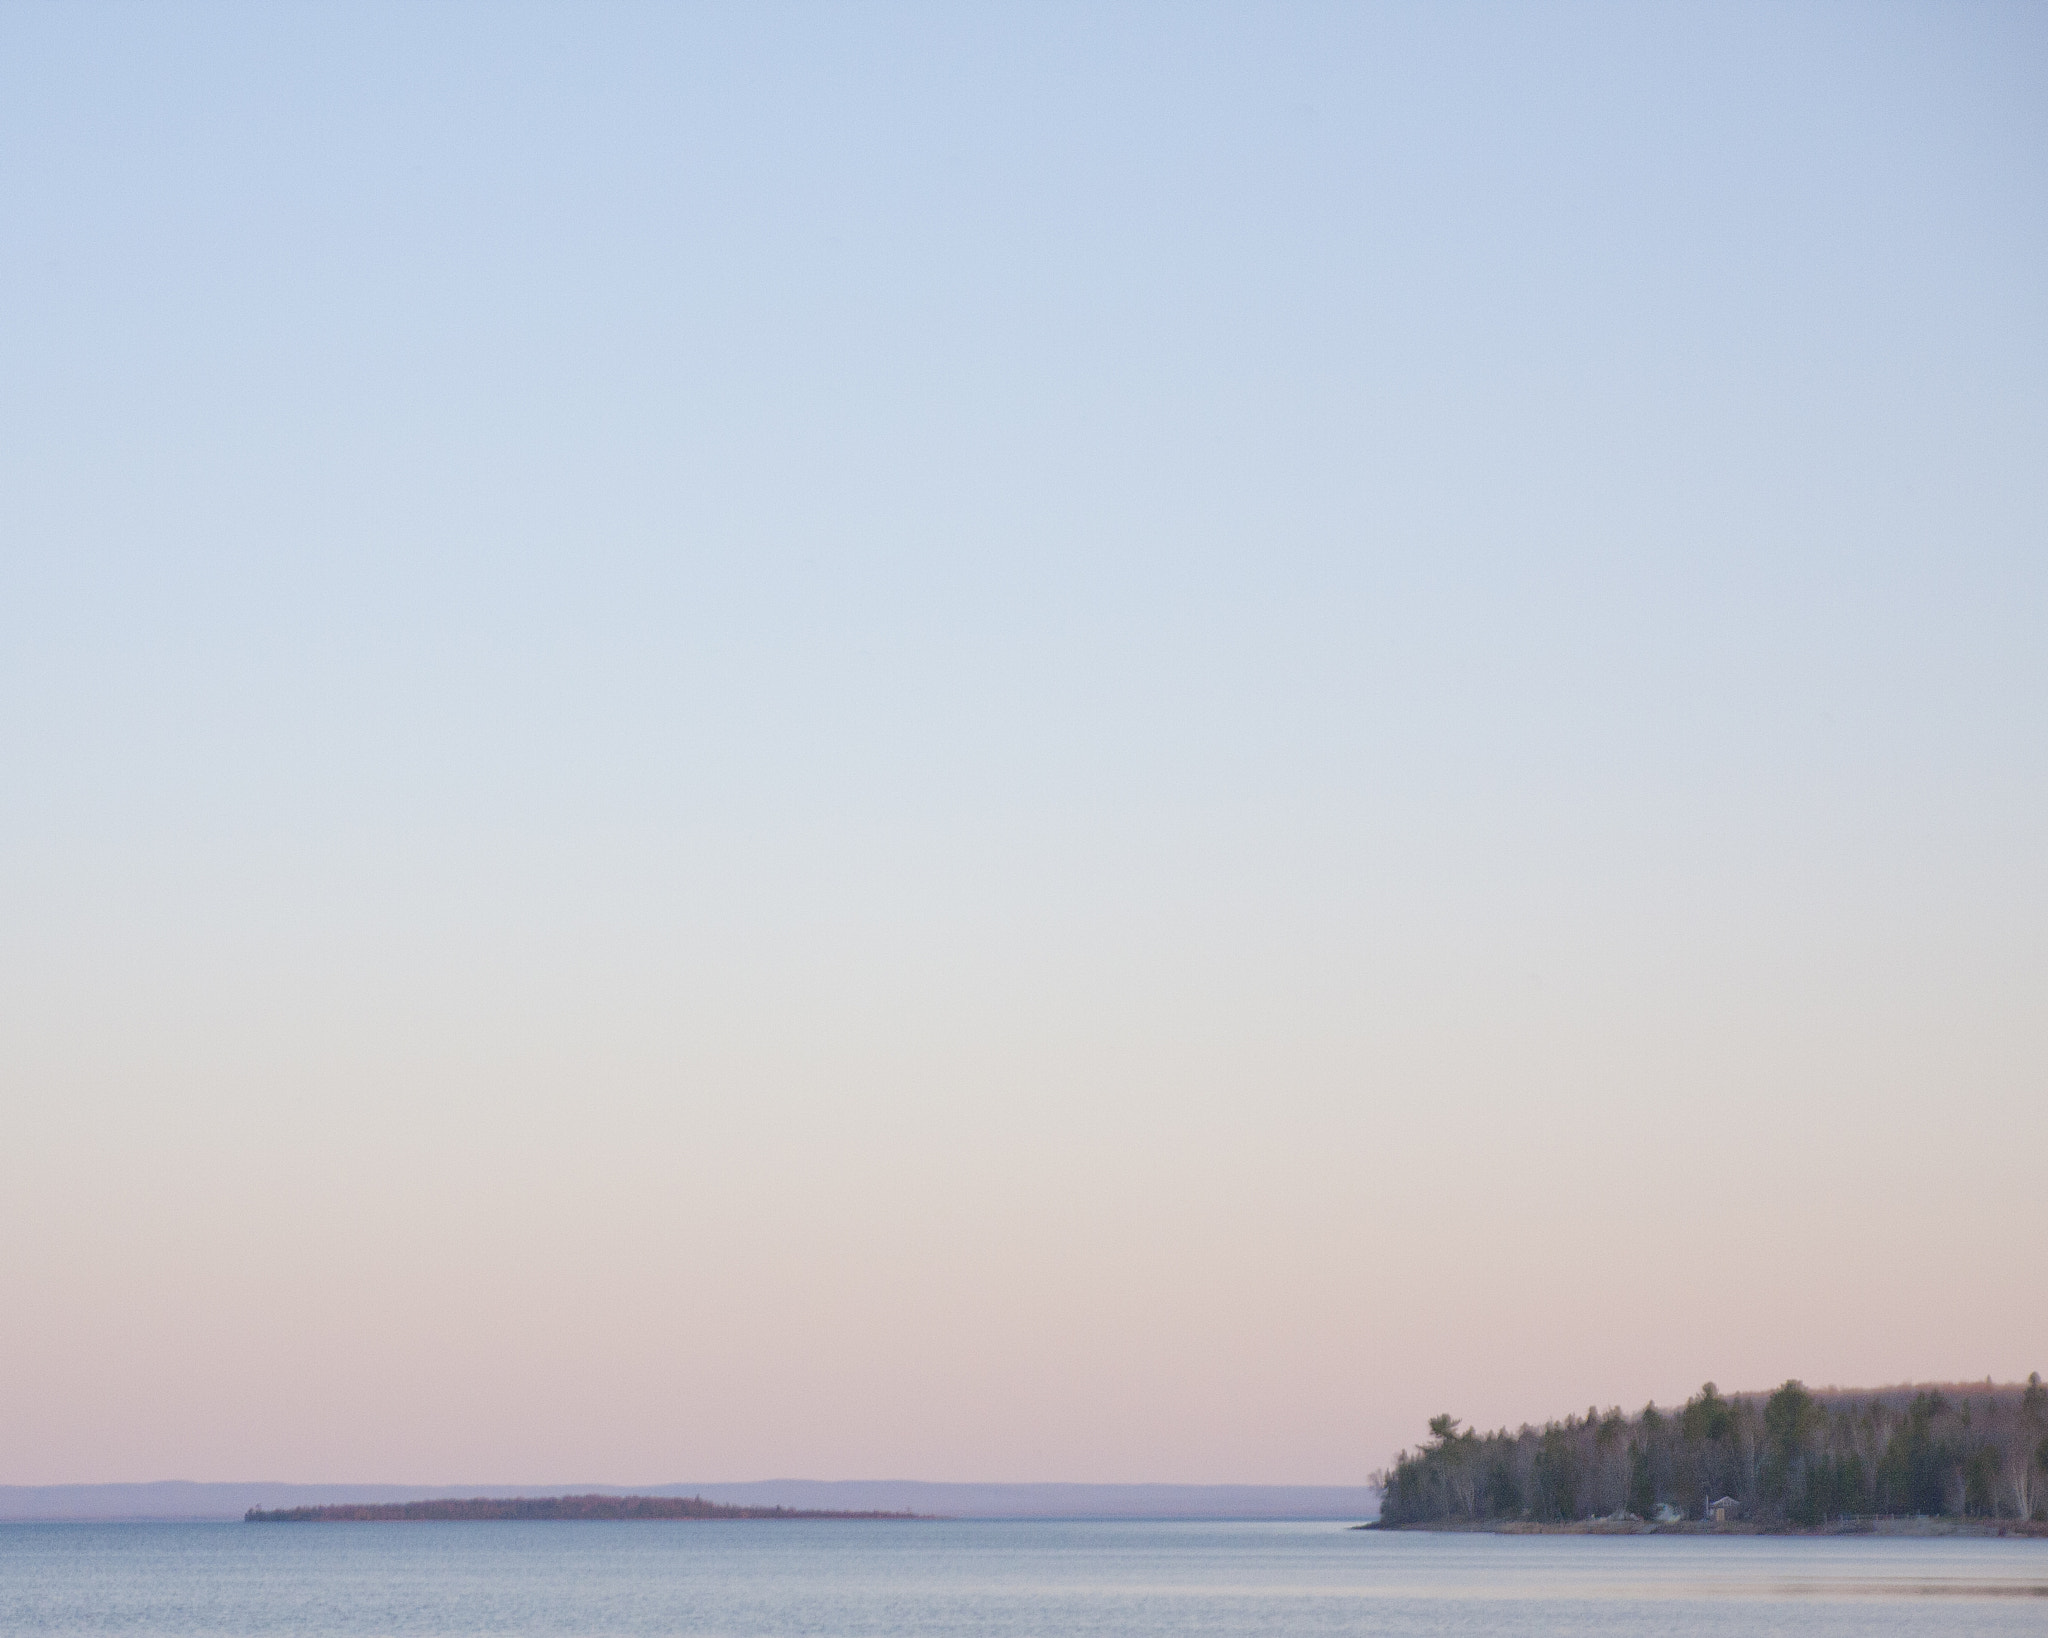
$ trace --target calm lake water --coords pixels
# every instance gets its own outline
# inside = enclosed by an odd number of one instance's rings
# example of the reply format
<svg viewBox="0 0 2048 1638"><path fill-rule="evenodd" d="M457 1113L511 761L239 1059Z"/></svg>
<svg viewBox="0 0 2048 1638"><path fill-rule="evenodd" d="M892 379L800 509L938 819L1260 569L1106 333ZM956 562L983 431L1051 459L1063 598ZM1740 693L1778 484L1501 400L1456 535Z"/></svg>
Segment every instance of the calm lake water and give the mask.
<svg viewBox="0 0 2048 1638"><path fill-rule="evenodd" d="M433 1523L308 1526L190 1525L0 1525L0 1633L13 1634L234 1635L642 1635L1059 1638L1087 1635L1267 1638L1325 1635L1793 1635L1801 1637L2048 1633L2048 1541L1799 1540L1375 1535L1323 1524L1116 1523Z"/></svg>

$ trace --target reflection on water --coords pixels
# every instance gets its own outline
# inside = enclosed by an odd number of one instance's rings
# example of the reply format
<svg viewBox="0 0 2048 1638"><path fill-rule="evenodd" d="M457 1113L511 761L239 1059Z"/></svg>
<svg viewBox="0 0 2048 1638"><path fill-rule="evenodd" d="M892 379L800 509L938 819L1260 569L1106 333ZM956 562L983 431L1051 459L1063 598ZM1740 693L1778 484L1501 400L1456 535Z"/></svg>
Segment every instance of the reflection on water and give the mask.
<svg viewBox="0 0 2048 1638"><path fill-rule="evenodd" d="M761 1638L784 1634L840 1638L1110 1638L1319 1638L1323 1633L1455 1638L1481 1634L1835 1638L1919 1638L2048 1632L2048 1541L1376 1535L1323 1524L948 1522L922 1523L478 1523L296 1526L0 1526L0 1633L185 1638L291 1633L320 1638L596 1637Z"/></svg>
<svg viewBox="0 0 2048 1638"><path fill-rule="evenodd" d="M2048 1584L1953 1581L1949 1582L1882 1580L1872 1580L1821 1587L1806 1586L1794 1583L1779 1583L1769 1589L1768 1596L1799 1596L1820 1590L1841 1596L2048 1597Z"/></svg>

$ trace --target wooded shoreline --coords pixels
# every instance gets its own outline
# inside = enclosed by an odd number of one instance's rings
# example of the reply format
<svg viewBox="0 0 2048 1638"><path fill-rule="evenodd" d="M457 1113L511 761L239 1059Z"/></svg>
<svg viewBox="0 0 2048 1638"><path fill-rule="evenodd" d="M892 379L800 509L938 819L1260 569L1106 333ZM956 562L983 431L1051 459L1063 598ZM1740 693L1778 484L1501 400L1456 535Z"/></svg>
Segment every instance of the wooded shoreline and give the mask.
<svg viewBox="0 0 2048 1638"><path fill-rule="evenodd" d="M1447 1414L1429 1420L1430 1440L1373 1477L1382 1489L1382 1527L1517 1529L1578 1533L1757 1533L2035 1534L2034 1523L2048 1524L2048 1389L2037 1372L2023 1384L1967 1383L1811 1391L1794 1379L1771 1391L1722 1396L1711 1381L1680 1407L1647 1406L1632 1417L1617 1407L1483 1434Z"/></svg>

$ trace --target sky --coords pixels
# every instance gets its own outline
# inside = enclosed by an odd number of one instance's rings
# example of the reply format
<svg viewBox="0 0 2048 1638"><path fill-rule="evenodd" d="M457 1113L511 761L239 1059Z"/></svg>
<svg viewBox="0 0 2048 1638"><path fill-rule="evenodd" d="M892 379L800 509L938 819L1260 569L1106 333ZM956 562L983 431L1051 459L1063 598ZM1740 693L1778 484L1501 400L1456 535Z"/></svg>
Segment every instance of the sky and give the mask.
<svg viewBox="0 0 2048 1638"><path fill-rule="evenodd" d="M2017 1376L2048 1365L2040 1275L2048 1105L2048 13L2030 5L12 6L0 27L0 1483L188 1479L618 1484L770 1478L1360 1483L1443 1410L1488 1426L1722 1388Z"/></svg>

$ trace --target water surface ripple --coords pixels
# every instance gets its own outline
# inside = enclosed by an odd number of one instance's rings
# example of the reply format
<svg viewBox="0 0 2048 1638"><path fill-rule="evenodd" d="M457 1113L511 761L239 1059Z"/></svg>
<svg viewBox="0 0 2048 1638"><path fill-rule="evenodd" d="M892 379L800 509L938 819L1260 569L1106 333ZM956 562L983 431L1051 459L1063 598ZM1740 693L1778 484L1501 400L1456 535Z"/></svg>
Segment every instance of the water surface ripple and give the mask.
<svg viewBox="0 0 2048 1638"><path fill-rule="evenodd" d="M676 1638L1166 1638L1306 1638L1342 1634L1456 1638L1479 1634L1849 1638L2048 1633L2048 1541L1377 1535L1331 1524L951 1521L915 1523L410 1523L331 1525L152 1524L0 1525L0 1633L185 1638L290 1634L313 1638L590 1638L672 1634Z"/></svg>

